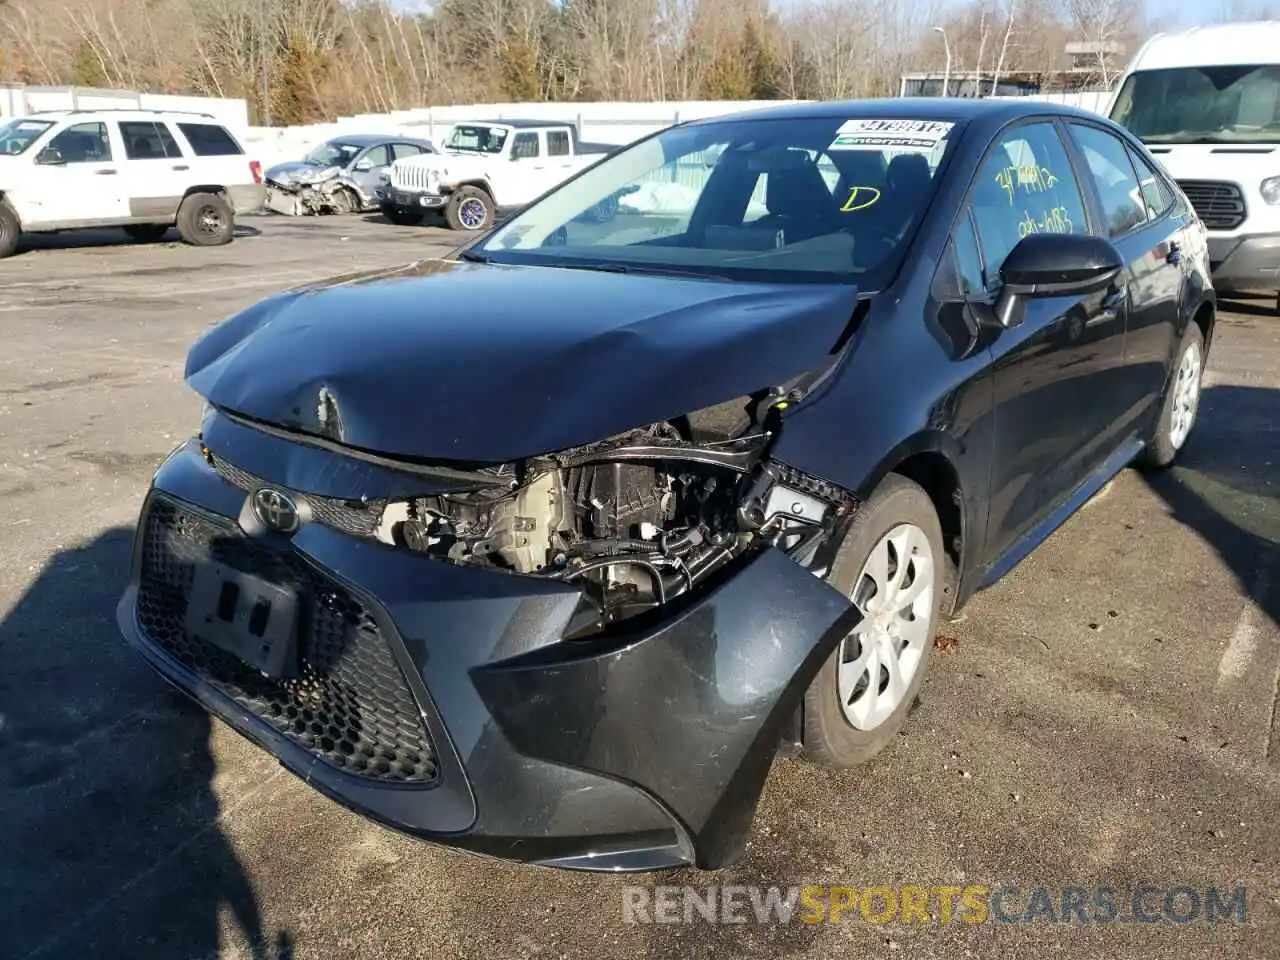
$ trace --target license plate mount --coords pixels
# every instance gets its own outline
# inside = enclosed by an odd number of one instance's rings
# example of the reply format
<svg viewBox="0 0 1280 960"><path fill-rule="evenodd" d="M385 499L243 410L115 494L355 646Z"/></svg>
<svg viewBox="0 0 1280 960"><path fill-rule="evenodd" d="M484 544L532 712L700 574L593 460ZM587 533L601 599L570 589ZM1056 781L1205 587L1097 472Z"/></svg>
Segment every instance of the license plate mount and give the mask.
<svg viewBox="0 0 1280 960"><path fill-rule="evenodd" d="M188 633L232 654L268 677L284 679L295 677L298 671L298 596L295 590L222 564L209 563L197 565L184 622Z"/></svg>

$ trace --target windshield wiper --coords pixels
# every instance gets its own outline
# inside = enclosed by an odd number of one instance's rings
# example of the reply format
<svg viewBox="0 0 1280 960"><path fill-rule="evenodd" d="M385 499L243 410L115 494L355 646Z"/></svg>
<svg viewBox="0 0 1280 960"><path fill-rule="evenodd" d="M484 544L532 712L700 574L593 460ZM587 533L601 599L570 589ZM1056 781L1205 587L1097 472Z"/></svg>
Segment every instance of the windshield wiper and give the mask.
<svg viewBox="0 0 1280 960"><path fill-rule="evenodd" d="M709 280L725 280L730 279L711 273L671 268L661 265L610 263L566 263L549 264L560 268L624 274L634 274L655 275Z"/></svg>
<svg viewBox="0 0 1280 960"><path fill-rule="evenodd" d="M492 262L491 258L485 255L474 252L470 250L463 250L457 255L461 259L469 262L482 263L488 263Z"/></svg>

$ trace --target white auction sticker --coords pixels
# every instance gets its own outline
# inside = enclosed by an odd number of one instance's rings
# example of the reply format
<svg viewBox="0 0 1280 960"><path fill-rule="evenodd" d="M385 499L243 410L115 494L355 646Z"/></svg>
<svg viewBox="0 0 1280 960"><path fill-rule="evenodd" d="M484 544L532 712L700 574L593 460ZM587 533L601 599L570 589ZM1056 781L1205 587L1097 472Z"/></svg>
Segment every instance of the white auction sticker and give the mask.
<svg viewBox="0 0 1280 960"><path fill-rule="evenodd" d="M854 119L843 122L828 150L883 150L887 148L905 148L909 150L932 151L949 133L955 124L949 122L925 120L863 119Z"/></svg>

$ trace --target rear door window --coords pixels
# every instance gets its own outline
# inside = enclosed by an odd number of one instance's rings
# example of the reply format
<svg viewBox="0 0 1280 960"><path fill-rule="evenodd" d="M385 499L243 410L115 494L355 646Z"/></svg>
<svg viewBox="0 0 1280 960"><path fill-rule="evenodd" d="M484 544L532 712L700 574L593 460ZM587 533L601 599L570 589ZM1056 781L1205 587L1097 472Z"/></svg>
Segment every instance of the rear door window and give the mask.
<svg viewBox="0 0 1280 960"><path fill-rule="evenodd" d="M122 121L118 124L127 157L132 160L159 159L182 156L174 139L163 124L151 121Z"/></svg>
<svg viewBox="0 0 1280 960"><path fill-rule="evenodd" d="M231 156L242 155L243 151L226 129L217 124L185 122L178 124L178 128L190 144L196 156Z"/></svg>
<svg viewBox="0 0 1280 960"><path fill-rule="evenodd" d="M1101 203L1106 233L1112 239L1123 237L1148 222L1148 208L1127 148L1123 141L1110 133L1090 125L1072 122L1070 129L1084 156Z"/></svg>
<svg viewBox="0 0 1280 960"><path fill-rule="evenodd" d="M418 145L406 143L396 143L391 145L391 148L395 159L399 159L417 156L421 155L424 151Z"/></svg>
<svg viewBox="0 0 1280 960"><path fill-rule="evenodd" d="M547 131L548 156L566 156L570 154L570 138L567 131Z"/></svg>

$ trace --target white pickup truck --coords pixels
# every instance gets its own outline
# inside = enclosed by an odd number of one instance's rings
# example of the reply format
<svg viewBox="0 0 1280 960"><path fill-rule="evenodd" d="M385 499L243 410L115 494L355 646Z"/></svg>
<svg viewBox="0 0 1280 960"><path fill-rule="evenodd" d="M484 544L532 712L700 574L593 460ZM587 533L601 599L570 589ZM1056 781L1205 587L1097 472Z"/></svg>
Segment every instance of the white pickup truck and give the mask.
<svg viewBox="0 0 1280 960"><path fill-rule="evenodd" d="M429 210L442 212L450 228L472 231L488 229L496 217L525 205L618 148L612 145L580 142L575 125L543 121L505 120L464 122L455 125L438 153L400 159L393 163L377 193L379 208L388 219L397 224L418 224ZM597 219L610 219L617 209L616 198L592 213Z"/></svg>

